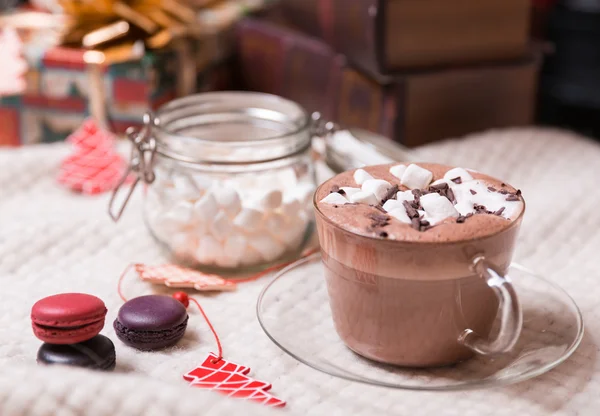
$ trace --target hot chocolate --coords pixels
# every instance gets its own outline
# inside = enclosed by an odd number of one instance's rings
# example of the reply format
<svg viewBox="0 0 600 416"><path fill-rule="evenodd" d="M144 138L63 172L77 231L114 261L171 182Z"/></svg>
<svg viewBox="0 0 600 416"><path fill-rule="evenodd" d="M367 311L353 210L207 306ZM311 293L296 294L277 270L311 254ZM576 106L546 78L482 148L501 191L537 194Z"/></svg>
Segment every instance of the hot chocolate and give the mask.
<svg viewBox="0 0 600 416"><path fill-rule="evenodd" d="M498 308L499 301L484 279L474 271L473 258L485 256L485 265L493 265L498 274L504 274L510 263L524 207L520 191L501 181L477 172L440 165L419 163L406 165L380 165L343 173L322 184L315 194L316 218L333 318L338 333L344 342L357 353L377 361L408 366L428 366L450 364L470 357L474 353L461 342L466 332L478 339L487 339Z"/></svg>

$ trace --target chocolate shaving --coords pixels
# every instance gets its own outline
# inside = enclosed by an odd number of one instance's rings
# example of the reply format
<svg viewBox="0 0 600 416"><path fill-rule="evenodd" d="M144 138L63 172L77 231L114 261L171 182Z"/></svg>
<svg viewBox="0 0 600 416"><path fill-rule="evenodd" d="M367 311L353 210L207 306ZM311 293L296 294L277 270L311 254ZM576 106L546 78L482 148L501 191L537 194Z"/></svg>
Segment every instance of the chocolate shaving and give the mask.
<svg viewBox="0 0 600 416"><path fill-rule="evenodd" d="M491 186L487 187L487 189L491 192L497 192L496 188L495 188Z"/></svg>
<svg viewBox="0 0 600 416"><path fill-rule="evenodd" d="M347 193L342 189L341 189L337 191L340 195L344 195Z"/></svg>
<svg viewBox="0 0 600 416"><path fill-rule="evenodd" d="M412 218L411 221L411 225L415 230L420 231L421 227L420 220L419 218Z"/></svg>
<svg viewBox="0 0 600 416"><path fill-rule="evenodd" d="M474 203L473 208L477 213L486 213L488 212L486 207L482 205L476 204L475 205Z"/></svg>
<svg viewBox="0 0 600 416"><path fill-rule="evenodd" d="M431 227L430 223L426 220L422 220L421 218L417 217L411 219L411 227L418 231L425 231Z"/></svg>
<svg viewBox="0 0 600 416"><path fill-rule="evenodd" d="M509 193L508 190L504 189L501 189L499 192L500 194L504 194L505 195Z"/></svg>
<svg viewBox="0 0 600 416"><path fill-rule="evenodd" d="M503 187L504 187L508 186L504 183L501 183L502 188Z"/></svg>
<svg viewBox="0 0 600 416"><path fill-rule="evenodd" d="M448 189L446 192L446 197L454 204L458 203L453 192L452 189Z"/></svg>
<svg viewBox="0 0 600 416"><path fill-rule="evenodd" d="M372 207L376 209L385 214L387 213L383 208L382 206L378 205L369 205Z"/></svg>
<svg viewBox="0 0 600 416"><path fill-rule="evenodd" d="M368 218L371 219L371 225L370 223L371 228L385 227L385 226L389 225L390 219L391 218L387 215L383 215L378 213L372 213L368 215Z"/></svg>
<svg viewBox="0 0 600 416"><path fill-rule="evenodd" d="M331 187L330 193L335 193L339 192L340 189L339 186L335 185Z"/></svg>
<svg viewBox="0 0 600 416"><path fill-rule="evenodd" d="M470 188L470 192L472 195L476 195L477 193L475 190L471 189Z"/></svg>
<svg viewBox="0 0 600 416"><path fill-rule="evenodd" d="M449 186L446 182L430 186L429 189L435 192L443 191L449 188Z"/></svg>
<svg viewBox="0 0 600 416"><path fill-rule="evenodd" d="M463 216L464 215L459 215L459 216L456 221L458 223L462 223L467 219L473 216L475 214L471 213L467 213L467 214Z"/></svg>
<svg viewBox="0 0 600 416"><path fill-rule="evenodd" d="M420 198L423 194L423 192L419 189L414 189L411 191L414 197L414 201L418 203L420 199Z"/></svg>
<svg viewBox="0 0 600 416"><path fill-rule="evenodd" d="M387 215L383 215L376 213L371 213L367 215L372 221L377 222L384 222L389 221L389 217Z"/></svg>
<svg viewBox="0 0 600 416"><path fill-rule="evenodd" d="M383 204L387 201L391 199L395 199L397 194L399 190L399 186L397 185L393 185L387 192L383 199L382 198L381 204Z"/></svg>
<svg viewBox="0 0 600 416"><path fill-rule="evenodd" d="M505 200L508 201L520 201L521 190L517 190L517 191L513 193L507 192L507 196L508 195Z"/></svg>
<svg viewBox="0 0 600 416"><path fill-rule="evenodd" d="M444 197L445 197L451 201L451 202L456 203L456 200L453 192L450 188L448 184L446 182L435 185L429 187L429 192L435 192Z"/></svg>
<svg viewBox="0 0 600 416"><path fill-rule="evenodd" d="M458 177L451 179L451 181L457 184L461 184L462 182L462 181L461 177Z"/></svg>
<svg viewBox="0 0 600 416"><path fill-rule="evenodd" d="M388 233L384 231L383 231L379 233L379 236L383 238L387 238L388 237Z"/></svg>
<svg viewBox="0 0 600 416"><path fill-rule="evenodd" d="M488 210L485 206L477 204L474 204L473 207L477 214L491 214L500 216L505 209L505 207L502 207L496 211L492 211ZM466 216L467 217L471 215L473 214Z"/></svg>
<svg viewBox="0 0 600 416"><path fill-rule="evenodd" d="M412 219L417 218L418 220L419 215L418 211L414 208L412 202L410 201L403 201L403 204L406 210L408 217Z"/></svg>

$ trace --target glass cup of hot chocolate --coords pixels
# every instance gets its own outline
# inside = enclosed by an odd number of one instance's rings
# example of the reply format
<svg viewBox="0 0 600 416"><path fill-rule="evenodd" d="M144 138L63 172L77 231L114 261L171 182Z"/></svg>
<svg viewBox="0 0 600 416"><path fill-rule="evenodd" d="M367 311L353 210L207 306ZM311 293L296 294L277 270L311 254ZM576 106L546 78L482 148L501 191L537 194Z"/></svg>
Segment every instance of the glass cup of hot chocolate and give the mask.
<svg viewBox="0 0 600 416"><path fill-rule="evenodd" d="M420 367L449 365L469 358L475 354L491 355L507 352L515 345L521 332L522 314L517 295L507 274L525 207L520 191L499 180L475 171L436 164L417 163L404 165L393 164L373 166L342 173L323 183L316 192L314 201L317 227L325 271L329 301L336 330L343 342L356 353L376 361L403 366Z"/></svg>

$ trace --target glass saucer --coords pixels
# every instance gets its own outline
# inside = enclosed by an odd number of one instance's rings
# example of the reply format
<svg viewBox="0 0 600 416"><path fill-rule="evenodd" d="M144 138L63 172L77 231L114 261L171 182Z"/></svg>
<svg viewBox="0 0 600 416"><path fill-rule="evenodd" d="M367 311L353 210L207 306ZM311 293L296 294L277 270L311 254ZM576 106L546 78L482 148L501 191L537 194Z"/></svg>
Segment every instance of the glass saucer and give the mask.
<svg viewBox="0 0 600 416"><path fill-rule="evenodd" d="M337 335L331 318L323 269L319 254L315 254L286 267L264 288L258 299L257 314L262 328L272 341L292 357L317 370L345 379L380 386L403 389L436 391L470 389L503 385L524 381L547 372L567 359L577 348L582 338L584 329L580 311L570 296L559 287L516 264L511 265L509 272L522 304L523 314L523 329L519 340L512 352L492 358L479 356L452 366L423 369L405 368L382 364L363 358L346 347Z"/></svg>

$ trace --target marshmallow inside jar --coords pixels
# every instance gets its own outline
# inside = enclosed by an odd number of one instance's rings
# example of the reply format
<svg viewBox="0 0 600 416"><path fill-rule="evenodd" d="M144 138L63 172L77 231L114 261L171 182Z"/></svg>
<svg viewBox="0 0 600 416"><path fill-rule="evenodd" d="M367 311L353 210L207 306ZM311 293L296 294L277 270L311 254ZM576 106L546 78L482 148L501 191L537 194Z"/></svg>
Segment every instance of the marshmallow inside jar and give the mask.
<svg viewBox="0 0 600 416"><path fill-rule="evenodd" d="M310 116L296 103L269 94L237 92L221 92L194 95L172 101L158 110L152 132L157 145L152 169L156 179L145 186L144 212L146 223L152 235L177 263L216 273L242 273L259 270L296 257L304 248L313 229L312 199L316 186L312 159L310 153Z"/></svg>

